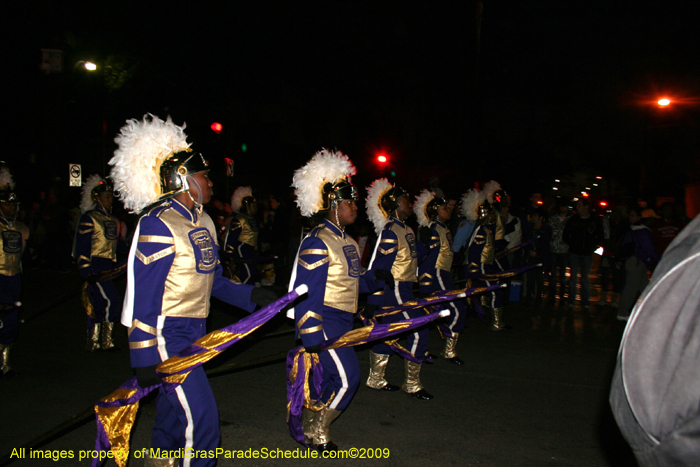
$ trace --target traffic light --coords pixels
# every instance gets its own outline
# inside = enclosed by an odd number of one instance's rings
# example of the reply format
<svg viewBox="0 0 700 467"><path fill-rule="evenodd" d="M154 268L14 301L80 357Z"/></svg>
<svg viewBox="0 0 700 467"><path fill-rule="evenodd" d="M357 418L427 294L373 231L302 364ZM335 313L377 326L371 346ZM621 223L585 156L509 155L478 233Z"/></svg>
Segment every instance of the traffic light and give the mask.
<svg viewBox="0 0 700 467"><path fill-rule="evenodd" d="M223 128L222 124L218 122L213 122L210 127L213 131L220 134Z"/></svg>
<svg viewBox="0 0 700 467"><path fill-rule="evenodd" d="M383 152L381 152L377 154L377 161L381 164L385 164L388 162L388 158L386 154Z"/></svg>
<svg viewBox="0 0 700 467"><path fill-rule="evenodd" d="M600 201L600 206L604 208L607 207L608 203L605 201Z"/></svg>

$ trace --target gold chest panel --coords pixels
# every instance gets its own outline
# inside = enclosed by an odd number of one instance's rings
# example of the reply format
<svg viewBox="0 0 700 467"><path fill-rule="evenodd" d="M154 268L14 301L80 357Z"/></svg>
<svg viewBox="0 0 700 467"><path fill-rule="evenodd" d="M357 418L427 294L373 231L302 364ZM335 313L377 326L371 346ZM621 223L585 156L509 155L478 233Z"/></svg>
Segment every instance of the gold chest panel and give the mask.
<svg viewBox="0 0 700 467"><path fill-rule="evenodd" d="M218 261L215 251L216 246L217 248L214 223L206 213L195 223L184 217L173 208L161 213L160 218L170 230L173 236L175 253L174 259L165 282L164 293L162 303L162 315L174 317L203 318L208 317L210 304L209 300L215 276L214 272Z"/></svg>
<svg viewBox="0 0 700 467"><path fill-rule="evenodd" d="M21 272L21 258L29 233L28 227L20 221L15 221L13 228L0 222L0 274L7 276L14 276Z"/></svg>
<svg viewBox="0 0 700 467"><path fill-rule="evenodd" d="M359 289L359 278L361 271L360 266L359 249L356 242L349 237L342 238L325 227L319 231L318 236L327 246L329 258L329 266L323 305L352 313L357 312Z"/></svg>
<svg viewBox="0 0 700 467"><path fill-rule="evenodd" d="M482 264L493 264L494 259L495 255L495 250L494 237L490 229L483 225L484 228L480 230L485 236L485 242L484 247L481 253L481 260Z"/></svg>
<svg viewBox="0 0 700 467"><path fill-rule="evenodd" d="M450 272L452 266L454 254L452 248L452 239L451 232L446 228L436 223L434 226L440 237L440 248L435 268L441 270Z"/></svg>
<svg viewBox="0 0 700 467"><path fill-rule="evenodd" d="M417 282L417 254L415 240L415 236L410 226L402 227L393 221L391 229L397 236L398 240L398 246L397 255L392 266L392 275L396 281L409 282Z"/></svg>
<svg viewBox="0 0 700 467"><path fill-rule="evenodd" d="M91 241L91 257L97 257L109 259L113 261L117 259L116 255L118 236L118 221L115 217L106 215L99 211L90 211L86 214L93 220L93 231Z"/></svg>
<svg viewBox="0 0 700 467"><path fill-rule="evenodd" d="M240 225L241 229L238 240L242 243L247 244L255 248L257 247L258 235L258 228L253 229L250 219L246 216L242 214L238 214L237 219Z"/></svg>

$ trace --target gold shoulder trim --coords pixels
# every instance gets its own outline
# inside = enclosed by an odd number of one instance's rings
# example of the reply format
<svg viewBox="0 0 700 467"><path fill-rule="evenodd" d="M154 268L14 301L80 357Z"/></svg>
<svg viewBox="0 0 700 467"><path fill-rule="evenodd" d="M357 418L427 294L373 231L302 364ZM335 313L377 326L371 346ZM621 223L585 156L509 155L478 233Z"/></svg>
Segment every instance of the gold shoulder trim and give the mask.
<svg viewBox="0 0 700 467"><path fill-rule="evenodd" d="M398 239L382 239L380 243L399 244Z"/></svg>
<svg viewBox="0 0 700 467"><path fill-rule="evenodd" d="M149 340L134 342L130 342L129 344L129 348L132 349L139 349L151 347L157 345L157 340L158 339L154 338Z"/></svg>
<svg viewBox="0 0 700 467"><path fill-rule="evenodd" d="M378 248L378 249L382 254L387 255L392 253L398 250L398 246L396 246L388 250L384 250L383 248Z"/></svg>
<svg viewBox="0 0 700 467"><path fill-rule="evenodd" d="M323 325L319 325L317 326L305 329L300 329L299 332L300 336L302 334L307 334L315 332L320 331L323 329Z"/></svg>
<svg viewBox="0 0 700 467"><path fill-rule="evenodd" d="M436 248L441 246L440 243L434 243L428 248L431 249Z"/></svg>
<svg viewBox="0 0 700 467"><path fill-rule="evenodd" d="M89 222L91 223L86 222L83 222L79 223L79 226L90 227L92 228L93 227L93 223Z"/></svg>
<svg viewBox="0 0 700 467"><path fill-rule="evenodd" d="M308 270L312 270L320 266L329 262L330 261L330 257L326 257L314 263L310 264L307 263L300 258L298 259L298 263L306 269Z"/></svg>
<svg viewBox="0 0 700 467"><path fill-rule="evenodd" d="M319 321L323 321L323 317L318 314L312 311L308 311L299 321L297 324L297 327L300 328L309 318L313 318L318 320Z"/></svg>
<svg viewBox="0 0 700 467"><path fill-rule="evenodd" d="M428 278L432 279L433 277L432 275L426 272L427 273L422 274L419 278L421 280L427 277Z"/></svg>
<svg viewBox="0 0 700 467"><path fill-rule="evenodd" d="M153 235L140 235L138 238L138 242L155 243L170 244L174 244L174 237L170 237Z"/></svg>
<svg viewBox="0 0 700 467"><path fill-rule="evenodd" d="M137 319L133 319L132 327L128 329L128 336L132 333L134 329L139 329L147 333L152 335L156 335L157 334L157 330L153 327L146 324L142 322Z"/></svg>
<svg viewBox="0 0 700 467"><path fill-rule="evenodd" d="M175 251L175 245L164 249L154 254L147 257L142 254L137 248L136 252L136 256L143 264L147 265L162 258L174 253Z"/></svg>
<svg viewBox="0 0 700 467"><path fill-rule="evenodd" d="M89 233L94 231L94 227L93 229L91 225L91 228L83 230L79 229L78 231L80 235L84 234Z"/></svg>
<svg viewBox="0 0 700 467"><path fill-rule="evenodd" d="M314 255L328 255L328 250L326 249L308 249L301 251L299 254L300 256L309 254L309 255L313 254Z"/></svg>

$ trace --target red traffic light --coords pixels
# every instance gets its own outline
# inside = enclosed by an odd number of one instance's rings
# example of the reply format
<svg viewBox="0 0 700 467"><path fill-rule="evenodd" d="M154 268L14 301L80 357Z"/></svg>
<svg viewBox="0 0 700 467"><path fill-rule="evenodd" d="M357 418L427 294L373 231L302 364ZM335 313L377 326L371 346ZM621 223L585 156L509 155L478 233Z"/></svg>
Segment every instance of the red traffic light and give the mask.
<svg viewBox="0 0 700 467"><path fill-rule="evenodd" d="M545 203L541 200L536 200L536 203L539 207L539 205L543 205Z"/></svg>
<svg viewBox="0 0 700 467"><path fill-rule="evenodd" d="M222 131L223 127L221 123L215 122L213 123L212 123L210 127L214 132L219 133Z"/></svg>
<svg viewBox="0 0 700 467"><path fill-rule="evenodd" d="M388 160L388 158L386 154L382 152L377 154L377 161L381 164L385 164Z"/></svg>
<svg viewBox="0 0 700 467"><path fill-rule="evenodd" d="M605 201L600 201L600 203L599 203L601 207L607 207L608 203Z"/></svg>

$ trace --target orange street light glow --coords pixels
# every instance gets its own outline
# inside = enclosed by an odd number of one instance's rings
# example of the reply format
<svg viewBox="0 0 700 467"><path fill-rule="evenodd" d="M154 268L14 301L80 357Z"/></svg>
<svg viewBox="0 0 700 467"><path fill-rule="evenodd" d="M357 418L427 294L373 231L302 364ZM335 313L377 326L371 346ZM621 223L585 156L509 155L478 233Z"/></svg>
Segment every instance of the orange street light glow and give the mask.
<svg viewBox="0 0 700 467"><path fill-rule="evenodd" d="M657 101L658 105L663 106L667 106L669 105L671 101L667 98L663 98Z"/></svg>

